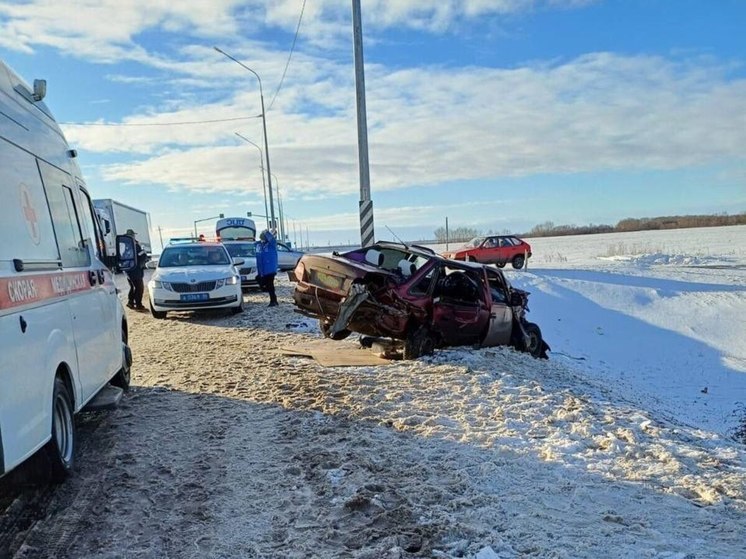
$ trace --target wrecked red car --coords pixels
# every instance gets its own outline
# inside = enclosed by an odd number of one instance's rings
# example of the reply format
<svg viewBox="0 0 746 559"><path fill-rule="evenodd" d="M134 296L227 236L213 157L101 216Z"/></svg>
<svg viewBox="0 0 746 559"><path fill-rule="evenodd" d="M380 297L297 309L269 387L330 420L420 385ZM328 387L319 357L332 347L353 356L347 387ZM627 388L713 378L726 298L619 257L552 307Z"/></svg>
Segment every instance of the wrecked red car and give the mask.
<svg viewBox="0 0 746 559"><path fill-rule="evenodd" d="M479 264L446 259L423 247L390 242L381 242L342 254L305 254L294 269L297 283L294 293L294 301L299 313L318 319L324 335L333 339L343 339L354 332L367 336L391 338L404 342L404 358L413 359L433 352L436 347L467 345L489 346L509 345L538 357L546 358L548 348L538 326L526 320L528 293L511 287L499 269Z"/></svg>

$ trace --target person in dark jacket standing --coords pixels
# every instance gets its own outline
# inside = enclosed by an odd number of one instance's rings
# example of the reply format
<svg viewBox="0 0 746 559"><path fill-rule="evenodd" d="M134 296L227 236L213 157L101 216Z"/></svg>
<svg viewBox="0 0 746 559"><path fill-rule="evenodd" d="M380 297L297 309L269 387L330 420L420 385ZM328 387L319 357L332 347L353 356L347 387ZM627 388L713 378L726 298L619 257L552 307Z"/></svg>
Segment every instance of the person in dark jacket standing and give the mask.
<svg viewBox="0 0 746 559"><path fill-rule="evenodd" d="M270 299L269 307L273 307L278 305L274 285L274 281L278 266L277 246L276 239L270 231L264 230L260 235L260 239L256 244L257 276L261 288L269 293Z"/></svg>
<svg viewBox="0 0 746 559"><path fill-rule="evenodd" d="M135 241L135 247L136 263L135 267L126 272L130 288L128 294L128 300L127 307L137 310L145 310L142 301L144 290L144 273L145 265L148 259L147 254L136 238L136 232L131 229L127 229L126 235L131 236Z"/></svg>

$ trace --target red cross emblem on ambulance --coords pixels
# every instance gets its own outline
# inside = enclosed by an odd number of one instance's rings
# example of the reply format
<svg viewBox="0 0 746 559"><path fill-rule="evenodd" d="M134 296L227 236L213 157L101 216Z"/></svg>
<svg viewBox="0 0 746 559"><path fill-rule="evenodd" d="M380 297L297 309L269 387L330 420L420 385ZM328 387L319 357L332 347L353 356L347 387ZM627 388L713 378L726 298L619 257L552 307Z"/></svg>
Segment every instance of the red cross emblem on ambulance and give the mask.
<svg viewBox="0 0 746 559"><path fill-rule="evenodd" d="M40 243L41 234L39 226L38 215L33 203L33 199L26 184L21 184L20 187L21 207L28 233L36 246Z"/></svg>

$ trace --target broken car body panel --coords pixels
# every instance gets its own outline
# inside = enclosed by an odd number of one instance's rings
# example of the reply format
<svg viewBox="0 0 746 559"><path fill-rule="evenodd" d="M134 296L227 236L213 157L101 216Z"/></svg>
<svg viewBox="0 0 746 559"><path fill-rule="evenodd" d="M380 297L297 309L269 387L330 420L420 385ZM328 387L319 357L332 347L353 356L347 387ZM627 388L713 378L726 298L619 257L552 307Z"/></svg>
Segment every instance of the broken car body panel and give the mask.
<svg viewBox="0 0 746 559"><path fill-rule="evenodd" d="M396 243L381 242L374 245L345 253L328 255L306 254L299 262L295 271L298 281L294 294L294 300L299 312L319 320L324 334L339 340L353 332L369 336L386 337L407 341L427 334L438 347L471 344L485 346L513 344L517 347L524 345L523 329L514 325L525 318L527 294L511 287L499 270L479 264L448 260L427 249Z"/></svg>

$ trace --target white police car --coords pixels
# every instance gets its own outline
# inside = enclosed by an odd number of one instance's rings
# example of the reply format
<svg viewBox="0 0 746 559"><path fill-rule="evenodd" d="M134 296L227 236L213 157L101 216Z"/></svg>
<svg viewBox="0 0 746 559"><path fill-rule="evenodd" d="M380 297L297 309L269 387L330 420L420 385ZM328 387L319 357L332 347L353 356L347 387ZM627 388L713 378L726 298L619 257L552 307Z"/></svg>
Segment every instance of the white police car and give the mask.
<svg viewBox="0 0 746 559"><path fill-rule="evenodd" d="M232 259L224 245L218 242L174 242L165 247L161 255L154 273L148 284L150 311L155 318L165 318L167 311L195 311L209 309L229 309L236 314L243 311L243 302L240 276L236 268L244 263L242 259Z"/></svg>
<svg viewBox="0 0 746 559"><path fill-rule="evenodd" d="M255 243L253 241L241 240L223 240L224 245L228 251L231 257L241 259L245 261L237 268L241 277L241 285L243 290L247 290L251 288L258 288L257 272L256 251Z"/></svg>

